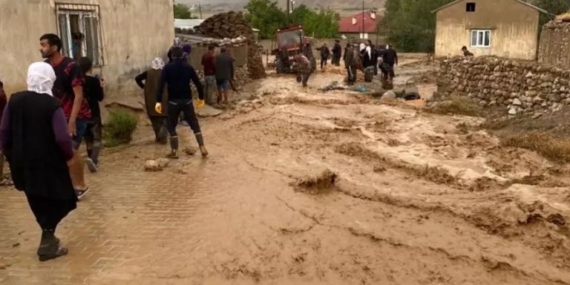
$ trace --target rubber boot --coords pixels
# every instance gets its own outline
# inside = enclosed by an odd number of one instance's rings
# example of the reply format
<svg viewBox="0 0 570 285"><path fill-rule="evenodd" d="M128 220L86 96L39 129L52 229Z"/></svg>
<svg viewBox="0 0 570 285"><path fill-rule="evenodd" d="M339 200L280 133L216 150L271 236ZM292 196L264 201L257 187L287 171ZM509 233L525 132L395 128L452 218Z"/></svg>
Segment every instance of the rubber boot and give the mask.
<svg viewBox="0 0 570 285"><path fill-rule="evenodd" d="M171 152L166 156L169 158L174 159L178 159L178 150L179 146L178 137L176 136L171 136L170 139Z"/></svg>
<svg viewBox="0 0 570 285"><path fill-rule="evenodd" d="M203 157L204 157L208 156L208 152L205 147L203 137L201 133L196 133L195 135L197 142L199 146L200 151Z"/></svg>

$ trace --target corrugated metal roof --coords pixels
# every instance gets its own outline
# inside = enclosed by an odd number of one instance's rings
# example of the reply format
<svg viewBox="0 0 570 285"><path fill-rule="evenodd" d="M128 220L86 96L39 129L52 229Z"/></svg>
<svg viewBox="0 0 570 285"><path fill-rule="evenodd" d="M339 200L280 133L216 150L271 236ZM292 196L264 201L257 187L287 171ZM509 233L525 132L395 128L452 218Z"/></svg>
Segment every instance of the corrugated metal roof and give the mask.
<svg viewBox="0 0 570 285"><path fill-rule="evenodd" d="M198 26L204 22L204 19L175 19L174 22L174 26L175 28L186 29L191 29L195 27L196 26Z"/></svg>

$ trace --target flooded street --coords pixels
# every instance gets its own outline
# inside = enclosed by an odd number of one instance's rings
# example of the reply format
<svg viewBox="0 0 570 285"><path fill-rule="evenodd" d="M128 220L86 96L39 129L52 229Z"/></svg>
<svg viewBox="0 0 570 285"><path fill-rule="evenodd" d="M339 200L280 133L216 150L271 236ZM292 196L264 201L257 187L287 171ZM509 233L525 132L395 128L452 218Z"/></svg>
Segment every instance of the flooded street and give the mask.
<svg viewBox="0 0 570 285"><path fill-rule="evenodd" d="M479 124L481 119L433 115L402 103L384 103L367 95L345 91L320 92L319 88L333 81L342 81L342 75L320 73L310 79L308 90L296 84L293 77L273 75L245 89L251 98L241 101L234 110L201 122L210 157L182 156L161 172L149 173L142 170L145 160L163 157L167 152L166 146L144 143L105 152L100 173L86 176L93 191L62 224L59 234L70 250L69 256L50 262L38 263L34 256L39 238L38 230L22 194L8 188L0 189L0 284L7 284L300 284L514 284L570 284L570 233L564 219L570 214L570 190L559 181L549 180L538 183L527 183L529 177L548 172L553 167L548 161L529 151L500 147L497 139L482 131L464 132L460 126ZM189 131L180 127L181 147L196 145Z"/></svg>

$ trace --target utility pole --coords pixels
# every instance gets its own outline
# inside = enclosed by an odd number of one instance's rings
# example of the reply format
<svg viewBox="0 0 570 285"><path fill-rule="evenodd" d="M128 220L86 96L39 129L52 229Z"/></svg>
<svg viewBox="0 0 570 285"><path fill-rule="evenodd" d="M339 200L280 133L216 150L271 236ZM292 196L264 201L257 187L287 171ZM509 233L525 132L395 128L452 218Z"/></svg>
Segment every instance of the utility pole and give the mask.
<svg viewBox="0 0 570 285"><path fill-rule="evenodd" d="M362 29L361 38L364 38L365 28L364 20L365 20L364 0L362 2L362 25L361 23Z"/></svg>
<svg viewBox="0 0 570 285"><path fill-rule="evenodd" d="M198 4L200 16L200 19L203 19L202 13L201 4Z"/></svg>
<svg viewBox="0 0 570 285"><path fill-rule="evenodd" d="M290 0L286 0L287 2L286 8L287 20L287 25L291 24L290 23Z"/></svg>

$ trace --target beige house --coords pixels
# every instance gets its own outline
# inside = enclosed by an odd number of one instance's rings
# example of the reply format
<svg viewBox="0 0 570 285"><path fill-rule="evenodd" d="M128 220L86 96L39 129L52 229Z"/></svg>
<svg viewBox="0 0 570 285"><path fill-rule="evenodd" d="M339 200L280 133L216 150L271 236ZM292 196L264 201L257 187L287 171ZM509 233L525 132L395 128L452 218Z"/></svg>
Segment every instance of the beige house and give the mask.
<svg viewBox="0 0 570 285"><path fill-rule="evenodd" d="M39 50L39 38L46 33L57 33L64 42L63 52L69 56L72 44L72 33L81 32L86 36L82 47L82 54L92 58L96 66L95 71L106 79L108 97L112 100L121 100L126 97L134 97L138 92L134 77L144 69L149 67L152 60L156 57L165 57L174 37L173 4L172 0L61 0L8 0L0 2L0 25L2 29L0 36L0 49L3 53L0 57L0 78L5 84L8 94L26 88L26 78L27 68L30 63L42 60Z"/></svg>
<svg viewBox="0 0 570 285"><path fill-rule="evenodd" d="M539 24L539 14L548 12L521 0L457 0L439 8L433 11L436 15L435 57L443 57L461 55L461 47L465 46L476 56L491 55L509 58L532 60L536 59L538 42Z"/></svg>

